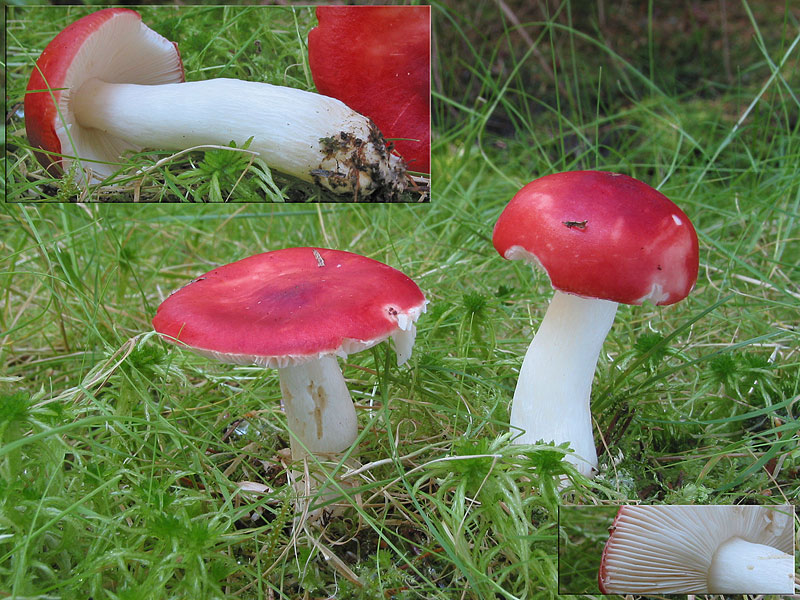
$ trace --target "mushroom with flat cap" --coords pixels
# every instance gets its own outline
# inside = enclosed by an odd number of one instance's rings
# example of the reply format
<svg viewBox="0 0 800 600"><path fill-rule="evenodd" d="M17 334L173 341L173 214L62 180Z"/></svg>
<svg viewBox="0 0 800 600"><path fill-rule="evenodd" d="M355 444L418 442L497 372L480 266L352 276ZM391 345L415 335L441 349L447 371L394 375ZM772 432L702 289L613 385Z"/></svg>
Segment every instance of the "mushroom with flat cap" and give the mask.
<svg viewBox="0 0 800 600"><path fill-rule="evenodd" d="M336 358L374 346L389 337L393 338L399 366L410 358L416 331L415 322L425 309L426 299L417 285L402 272L377 261L353 253L321 248L288 248L255 255L209 271L169 296L158 308L152 325L165 340L227 363L252 364L278 369L283 402L291 437L292 458L296 460L311 454L331 457L348 449L357 437L356 412Z"/></svg>
<svg viewBox="0 0 800 600"><path fill-rule="evenodd" d="M759 594L792 594L795 588L793 547L794 543L794 514L791 506L745 506L652 505L620 507L604 549L598 574L601 593L638 594L702 593Z"/></svg>
<svg viewBox="0 0 800 600"><path fill-rule="evenodd" d="M54 177L69 169L76 156L91 173L90 180L102 180L115 172L115 165L126 151L144 149L181 150L203 145L243 145L252 138L249 149L257 153L269 166L300 179L319 184L335 192L368 195L380 188L393 193L404 190L406 178L404 161L388 151L385 140L373 122L336 99L310 92L266 83L219 78L185 83L182 61L176 45L144 25L138 12L124 8L108 8L89 14L63 29L42 52L30 77L25 98L26 132L40 162ZM84 180L82 171L77 173L77 180Z"/></svg>
<svg viewBox="0 0 800 600"><path fill-rule="evenodd" d="M608 172L580 171L547 175L524 186L507 205L494 227L493 242L497 251L508 260L520 259L545 269L556 292L522 363L511 409L510 425L522 432L517 443L569 442L575 454L566 456L586 476L598 467L589 406L592 379L602 345L611 327L619 303L639 305L647 301L661 305L673 304L687 296L696 281L698 270L698 241L694 228L685 213L660 192L629 176Z"/></svg>

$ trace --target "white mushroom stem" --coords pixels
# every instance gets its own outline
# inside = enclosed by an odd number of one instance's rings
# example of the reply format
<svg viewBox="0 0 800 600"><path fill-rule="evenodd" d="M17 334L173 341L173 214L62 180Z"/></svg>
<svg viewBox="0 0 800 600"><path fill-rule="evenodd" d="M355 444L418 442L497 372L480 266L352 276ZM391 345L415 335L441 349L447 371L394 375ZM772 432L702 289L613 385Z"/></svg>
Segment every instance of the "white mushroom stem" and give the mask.
<svg viewBox="0 0 800 600"><path fill-rule="evenodd" d="M738 537L734 537L721 545L715 554L709 573L708 592L739 594L745 593L762 594L791 594L794 589L794 557L770 546L746 541Z"/></svg>
<svg viewBox="0 0 800 600"><path fill-rule="evenodd" d="M618 303L604 300L588 299L556 291L551 301L545 316L524 358L513 400L510 419L512 431L519 430L524 432L514 440L518 443L532 444L538 441L562 443L568 441L575 454L566 456L584 475L589 475L597 466L597 457L592 432L590 397L593 377L601 348L613 322Z"/></svg>
<svg viewBox="0 0 800 600"><path fill-rule="evenodd" d="M295 462L311 454L321 457L334 455L343 452L353 444L357 437L357 420L354 406L336 357L326 356L297 365L278 369L285 413L292 437L291 442L292 457Z"/></svg>
<svg viewBox="0 0 800 600"><path fill-rule="evenodd" d="M356 188L361 195L367 195L382 185L396 191L405 187L405 166L399 157L389 154L384 139L373 122L333 98L301 90L262 83L227 79L156 85L117 84L91 79L71 93L68 106L81 126L94 129L97 135L85 131L82 142L101 146L111 144L104 132L137 148L179 150L207 144L227 145L232 141L240 147L252 137L249 149L255 151L271 167L306 181L314 181L338 193L353 192Z"/></svg>

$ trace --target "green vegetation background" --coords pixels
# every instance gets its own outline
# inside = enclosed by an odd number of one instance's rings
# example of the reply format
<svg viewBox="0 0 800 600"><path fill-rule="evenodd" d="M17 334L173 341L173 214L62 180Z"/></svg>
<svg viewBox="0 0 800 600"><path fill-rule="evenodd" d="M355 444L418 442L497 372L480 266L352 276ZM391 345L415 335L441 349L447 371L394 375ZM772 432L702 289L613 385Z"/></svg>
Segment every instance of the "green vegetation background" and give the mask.
<svg viewBox="0 0 800 600"><path fill-rule="evenodd" d="M548 598L557 595L558 505L613 505L620 503L797 503L800 492L800 361L798 357L800 170L800 26L792 2L593 3L435 3L433 198L431 205L135 205L129 204L3 205L0 215L0 596L19 598ZM297 522L280 450L288 443L275 372L213 363L163 345L150 331L150 320L161 299L201 272L258 252L292 245L315 245L354 251L388 263L414 278L430 298L410 365L397 369L388 344L347 358L343 367L360 414L360 473L350 475L344 516L319 526ZM557 491L561 448L509 445L508 408L520 362L552 293L544 275L500 258L491 246L492 224L515 191L536 176L582 167L625 172L660 189L690 215L701 239L700 276L694 294L675 307L622 307L599 360L593 391L594 435L603 448L600 476ZM34 184L19 164L33 165L12 115L3 180L9 200L20 200ZM13 112L24 87L11 73L27 64L24 31L7 36L8 109ZM576 584L596 578L589 555L571 574Z"/></svg>

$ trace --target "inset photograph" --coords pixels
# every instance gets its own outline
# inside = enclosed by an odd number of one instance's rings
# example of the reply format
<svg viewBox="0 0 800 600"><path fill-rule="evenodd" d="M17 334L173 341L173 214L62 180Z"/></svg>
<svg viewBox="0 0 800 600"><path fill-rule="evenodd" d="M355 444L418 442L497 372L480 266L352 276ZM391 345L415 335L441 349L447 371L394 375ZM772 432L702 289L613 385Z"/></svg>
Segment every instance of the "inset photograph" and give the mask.
<svg viewBox="0 0 800 600"><path fill-rule="evenodd" d="M793 506L676 505L620 506L612 518L613 507L566 506L560 509L559 588L560 593L645 594L701 593L756 594L791 594L796 590L795 558L795 522Z"/></svg>
<svg viewBox="0 0 800 600"><path fill-rule="evenodd" d="M430 7L339 7L171 6L94 9L65 7L10 7L7 22L9 111L7 151L10 155L9 200L15 202L70 201L163 202L424 202L430 198Z"/></svg>

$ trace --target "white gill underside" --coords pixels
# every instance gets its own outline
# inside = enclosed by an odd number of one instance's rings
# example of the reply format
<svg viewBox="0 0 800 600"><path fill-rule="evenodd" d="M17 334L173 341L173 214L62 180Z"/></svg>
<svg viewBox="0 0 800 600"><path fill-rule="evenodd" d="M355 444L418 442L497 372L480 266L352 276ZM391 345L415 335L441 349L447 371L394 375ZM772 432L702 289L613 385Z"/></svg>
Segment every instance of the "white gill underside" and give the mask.
<svg viewBox="0 0 800 600"><path fill-rule="evenodd" d="M427 300L420 305L409 309L405 312L397 311L397 321L398 327L391 335L395 349L397 365L400 366L406 363L411 356L416 335L416 327L415 323L419 316L426 311L427 305Z"/></svg>
<svg viewBox="0 0 800 600"><path fill-rule="evenodd" d="M383 139L372 122L335 99L306 91L257 82L223 79L160 85L109 84L93 78L72 94L70 107L81 127L72 127L71 132L82 156L115 161L121 150L146 148L168 150L178 150L204 145L228 145L233 141L240 148L252 137L249 149L256 152L271 167L306 181L315 181L338 192L352 191L353 184L344 180L357 179L360 192L365 196L382 183L404 185L404 167L400 158L388 154ZM115 167L88 166L101 175L113 172ZM346 145L344 137L360 140L355 147ZM356 150L363 165L353 165L352 156ZM66 154L69 143L62 138Z"/></svg>
<svg viewBox="0 0 800 600"><path fill-rule="evenodd" d="M567 457L585 476L597 467L597 457L592 432L590 408L590 396L593 377L601 348L615 317L617 303L603 300L588 299L556 291L540 326L524 358L513 400L510 419L513 433L522 430L523 434L516 438L517 443L533 444L538 441L562 443L569 442L575 454Z"/></svg>
<svg viewBox="0 0 800 600"><path fill-rule="evenodd" d="M141 148L117 138L113 139L101 132L80 127L70 127L68 133L61 116L68 122L74 119L74 98L81 83L94 78L111 83L134 83L153 86L184 82L183 68L179 53L174 44L142 23L140 17L132 12L122 12L114 15L94 31L78 49L65 75L63 86L50 82L55 87L63 87L58 107L60 115L55 127L61 143L62 153L68 156L80 155L84 162L83 167L92 170L100 179L109 176L116 170L116 166L101 164L105 162L117 162L127 151L137 151ZM72 161L64 160L64 167L68 170ZM78 172L77 181L83 179Z"/></svg>
<svg viewBox="0 0 800 600"><path fill-rule="evenodd" d="M617 551L607 566L608 572L613 574L613 582L606 582L606 593L670 594L675 593L790 594L794 591L794 561L792 556L770 546L749 542L735 537L722 544L711 561L706 557L693 561L688 561L685 556L665 554L647 543L634 545L623 551Z"/></svg>
<svg viewBox="0 0 800 600"><path fill-rule="evenodd" d="M257 365L262 367L279 369L301 365L306 362L329 357L336 357L345 358L350 355L370 348L386 340L387 335L382 335L370 340L360 340L348 338L343 339L340 347L314 355L287 355L275 356L248 354L234 354L188 346L185 347L200 355L225 363L243 365ZM427 308L427 300L418 306L410 308L403 312L396 309L397 328L389 335L394 343L398 367L402 366L411 357L416 335L416 321ZM184 346L181 342L167 336L163 336L166 341Z"/></svg>
<svg viewBox="0 0 800 600"><path fill-rule="evenodd" d="M737 506L652 505L648 506L626 506L620 513L604 553L603 561L605 576L603 582L607 593L669 594L674 593L790 593L793 588L793 561L790 554L792 546L793 519L790 507Z"/></svg>

